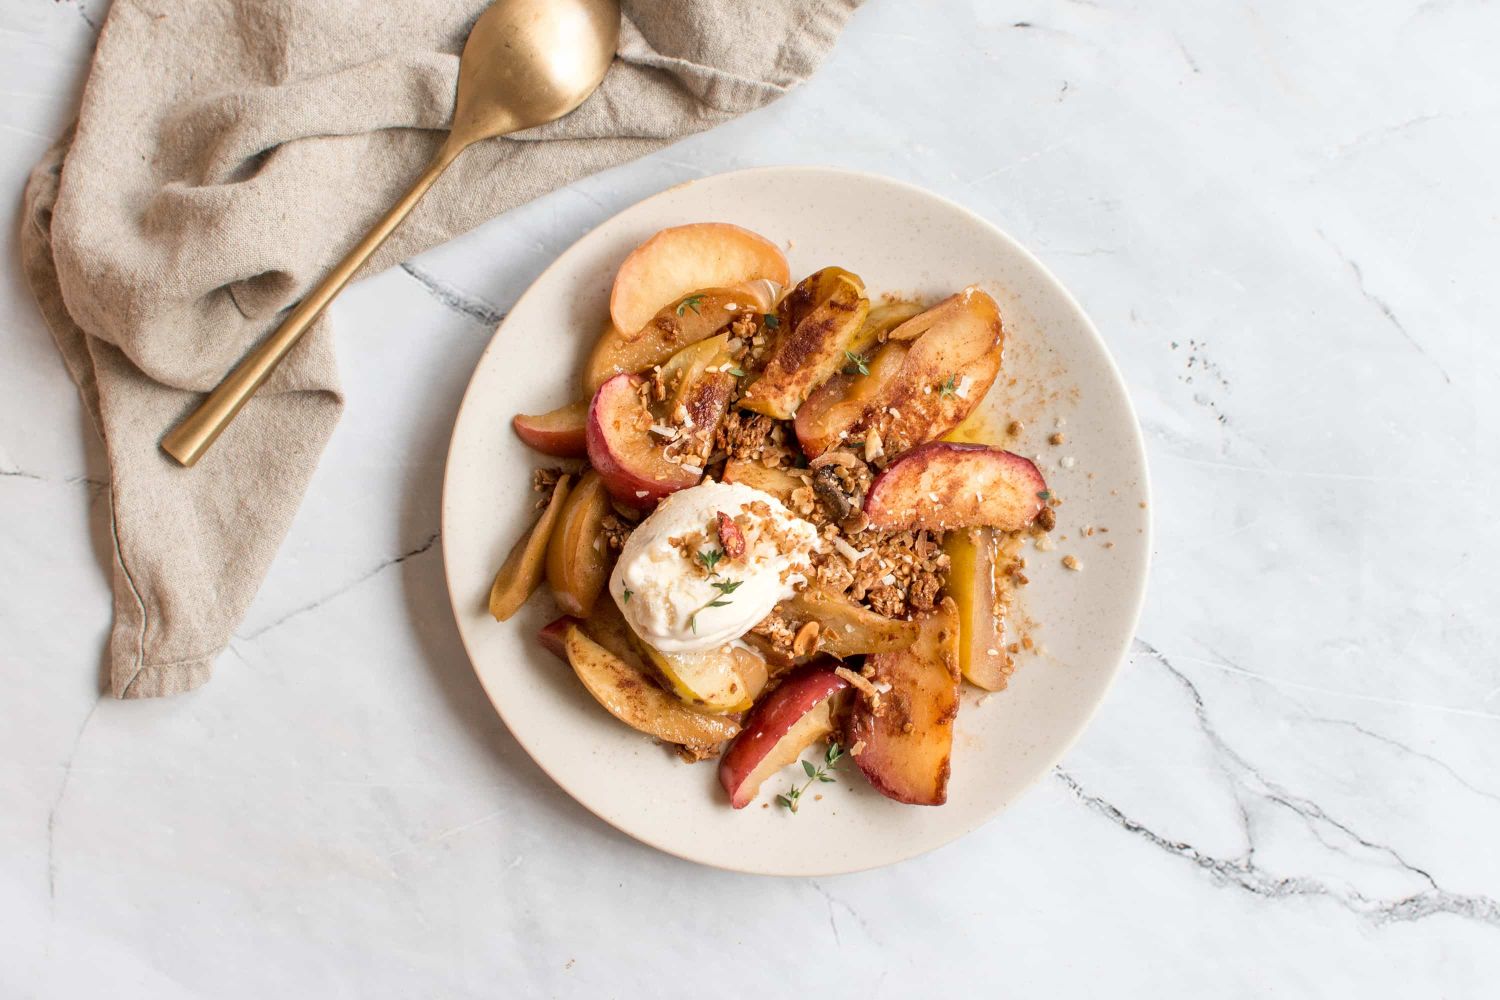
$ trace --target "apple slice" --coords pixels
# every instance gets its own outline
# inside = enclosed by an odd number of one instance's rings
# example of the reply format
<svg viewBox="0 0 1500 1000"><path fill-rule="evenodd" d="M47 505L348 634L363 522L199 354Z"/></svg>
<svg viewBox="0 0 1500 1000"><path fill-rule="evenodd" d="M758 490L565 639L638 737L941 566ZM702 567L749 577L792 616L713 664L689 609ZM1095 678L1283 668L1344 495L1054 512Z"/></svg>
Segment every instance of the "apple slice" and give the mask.
<svg viewBox="0 0 1500 1000"><path fill-rule="evenodd" d="M857 765L879 792L899 802L921 805L941 805L946 801L954 723L957 714L960 679L956 647L959 629L954 601L946 597L938 609L921 619L921 633L916 643L907 650L870 657L865 664L874 667L873 684L891 686L881 695L878 715L870 698L861 692L849 716L847 737Z"/></svg>
<svg viewBox="0 0 1500 1000"><path fill-rule="evenodd" d="M666 362L673 354L692 344L716 335L741 316L748 314L758 318L772 308L774 292L767 282L757 281L742 286L700 289L666 305L642 328L626 335L610 323L595 345L585 368L584 387L591 394L609 378L621 373L639 373Z"/></svg>
<svg viewBox="0 0 1500 1000"><path fill-rule="evenodd" d="M943 548L950 558L950 568L945 589L956 605L959 624L959 664L962 675L972 684L989 691L1005 689L1013 667L1001 615L1003 609L997 592L996 573L996 535L989 527L948 532Z"/></svg>
<svg viewBox="0 0 1500 1000"><path fill-rule="evenodd" d="M901 371L872 400L854 433L863 436L878 432L885 456L895 457L910 448L941 437L962 422L984 398L998 374L1002 363L1003 328L997 304L992 297L973 285L896 328L890 334L892 343L911 343Z"/></svg>
<svg viewBox="0 0 1500 1000"><path fill-rule="evenodd" d="M656 685L647 674L623 660L589 637L578 624L570 624L564 634L563 643L569 662L589 693L611 714L633 728L666 742L695 746L715 745L732 738L739 732L740 726L730 717L695 712Z"/></svg>
<svg viewBox="0 0 1500 1000"><path fill-rule="evenodd" d="M505 621L521 607L540 583L545 571L545 558L550 536L569 494L571 476L564 475L557 482L547 508L531 530L515 544L494 578L488 602L490 613L499 621Z"/></svg>
<svg viewBox="0 0 1500 1000"><path fill-rule="evenodd" d="M661 230L626 256L616 275L610 298L610 315L614 326L628 336L642 329L666 304L678 302L697 290L729 287L763 278L785 287L791 280L785 256L771 241L751 231L726 223L695 223Z"/></svg>
<svg viewBox="0 0 1500 1000"><path fill-rule="evenodd" d="M826 592L809 587L777 606L777 610L795 631L808 621L819 623L818 642L812 655L825 654L841 658L857 655L893 652L910 647L918 639L919 627L916 622L887 618L841 597L830 596Z"/></svg>
<svg viewBox="0 0 1500 1000"><path fill-rule="evenodd" d="M566 662L567 656L565 641L567 631L569 627L583 624L580 620L571 616L564 615L549 623L538 631L538 641L547 650Z"/></svg>
<svg viewBox="0 0 1500 1000"><path fill-rule="evenodd" d="M749 651L729 646L693 653L663 653L643 641L638 644L641 651L666 681L669 688L685 702L704 711L715 713L738 713L749 709L759 689L752 693L747 682L746 671L753 678L757 673L751 664L742 661L746 658L760 661L760 688L764 687L766 670L763 659Z"/></svg>
<svg viewBox="0 0 1500 1000"><path fill-rule="evenodd" d="M848 688L848 683L828 666L812 666L793 672L765 699L757 704L745 720L743 730L720 759L719 776L734 808L741 809L754 800L763 782L782 768L792 764L808 746L830 734L834 725L834 698Z"/></svg>
<svg viewBox="0 0 1500 1000"><path fill-rule="evenodd" d="M871 400L883 394L903 370L910 345L892 342L879 347L866 364L867 373L838 374L823 383L797 411L795 428L800 446L809 458L814 458L845 441L862 443L864 433L852 433L865 415Z"/></svg>
<svg viewBox="0 0 1500 1000"><path fill-rule="evenodd" d="M913 301L895 301L871 306L865 321L846 348L852 353L862 356L869 356L888 339L891 331L922 312L924 307Z"/></svg>
<svg viewBox="0 0 1500 1000"><path fill-rule="evenodd" d="M570 458L586 456L586 425L589 406L589 400L580 400L540 415L517 415L512 419L513 428L520 439L531 448L551 456Z"/></svg>
<svg viewBox="0 0 1500 1000"><path fill-rule="evenodd" d="M1045 505L1047 486L1032 461L993 446L938 441L929 443L906 452L875 478L866 497L864 510L871 526L883 530L948 530L973 527L989 527L1012 532L1029 526Z"/></svg>
<svg viewBox="0 0 1500 1000"><path fill-rule="evenodd" d="M742 407L780 419L789 419L815 388L848 364L847 347L863 324L870 309L861 278L836 266L822 269L800 282L777 306L778 322L771 349L759 376L747 386L739 403Z"/></svg>
<svg viewBox="0 0 1500 1000"><path fill-rule="evenodd" d="M786 503L790 501L793 492L807 484L799 477L784 469L768 467L757 461L748 461L740 459L728 459L722 472L722 481L728 483L740 483L763 491Z"/></svg>
<svg viewBox="0 0 1500 1000"><path fill-rule="evenodd" d="M721 334L683 349L671 358L661 369L667 384L675 386L671 395L660 408L665 422L689 438L673 446L685 458L695 454L702 461L710 453L717 428L726 415L738 378L732 373L733 363L727 351L728 334Z"/></svg>
<svg viewBox="0 0 1500 1000"><path fill-rule="evenodd" d="M906 347L899 370L893 372L883 365L875 382L860 385L878 375L872 362L870 376L856 377L845 383L832 379L803 408L812 410L805 425L799 418L798 436L805 452L812 458L843 440L862 441L875 436L880 441L878 452L892 458L914 446L939 438L963 421L987 394L1001 367L1003 330L997 304L988 294L971 286L892 330L877 359L901 345ZM850 395L857 392L861 406L855 406Z"/></svg>
<svg viewBox="0 0 1500 1000"><path fill-rule="evenodd" d="M570 493L549 541L546 560L546 576L556 602L566 614L587 618L603 589L610 569L610 552L604 541L602 526L603 519L611 510L610 499L601 477L593 470L588 470Z"/></svg>
<svg viewBox="0 0 1500 1000"><path fill-rule="evenodd" d="M702 469L695 472L667 460L659 439L652 436L653 417L638 390L644 380L638 375L622 374L607 381L595 395L590 407L587 429L587 444L590 463L598 471L611 495L624 504L637 508L650 508L670 493L696 484L702 477Z"/></svg>

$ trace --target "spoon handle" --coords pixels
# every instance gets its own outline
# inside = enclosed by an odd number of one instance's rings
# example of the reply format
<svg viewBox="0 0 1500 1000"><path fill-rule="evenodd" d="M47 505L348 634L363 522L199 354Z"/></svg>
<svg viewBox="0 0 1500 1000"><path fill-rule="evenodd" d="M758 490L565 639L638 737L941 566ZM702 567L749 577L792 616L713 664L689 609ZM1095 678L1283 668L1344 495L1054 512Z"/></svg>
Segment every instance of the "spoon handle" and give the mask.
<svg viewBox="0 0 1500 1000"><path fill-rule="evenodd" d="M402 198L299 304L273 334L251 351L201 404L161 440L161 448L184 466L194 466L308 328L351 279L358 269L384 242L466 145L449 140Z"/></svg>

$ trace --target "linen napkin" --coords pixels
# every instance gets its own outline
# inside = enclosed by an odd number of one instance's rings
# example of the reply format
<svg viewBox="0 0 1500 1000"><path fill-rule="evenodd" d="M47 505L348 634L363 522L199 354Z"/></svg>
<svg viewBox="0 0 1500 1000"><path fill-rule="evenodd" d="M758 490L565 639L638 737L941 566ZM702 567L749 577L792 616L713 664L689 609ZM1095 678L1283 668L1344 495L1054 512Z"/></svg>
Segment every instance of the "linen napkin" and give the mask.
<svg viewBox="0 0 1500 1000"><path fill-rule="evenodd" d="M24 195L22 255L29 282L107 452L111 480L114 616L108 653L113 694L121 698L162 696L199 686L241 621L285 533L342 406L327 317L317 323L197 467L183 470L158 449L158 441L398 198L434 153L451 113L461 44L487 0L115 0L97 44L77 123L33 171ZM548 126L473 146L454 164L363 273L383 269L552 189L768 104L813 73L860 0L627 0L618 55L600 90L573 114Z"/></svg>

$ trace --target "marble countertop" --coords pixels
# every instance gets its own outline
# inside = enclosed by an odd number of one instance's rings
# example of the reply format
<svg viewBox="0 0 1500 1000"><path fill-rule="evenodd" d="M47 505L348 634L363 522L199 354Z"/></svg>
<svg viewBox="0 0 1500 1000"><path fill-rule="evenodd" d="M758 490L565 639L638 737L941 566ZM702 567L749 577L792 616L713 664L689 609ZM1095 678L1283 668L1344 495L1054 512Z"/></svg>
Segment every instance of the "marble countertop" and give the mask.
<svg viewBox="0 0 1500 1000"><path fill-rule="evenodd" d="M552 195L353 289L334 308L348 408L261 595L207 687L178 699L123 703L100 697L100 660L111 608L101 553L107 498L99 450L15 262L16 209L26 170L70 119L105 0L11 0L0 13L0 174L9 251L0 293L0 996L694 996L707 980L733 995L1009 995L1482 997L1500 974L1500 530L1492 508L1500 488L1500 184L1500 64L1492 58L1500 7L1474 2L1156 4L1130 0L870 3L812 83L762 112ZM522 753L486 702L460 647L445 599L437 541L441 464L460 392L497 319L556 253L613 212L673 183L739 166L828 161L923 184L988 216L1038 253L1090 311L1123 369L1149 440L1157 539L1150 595L1129 665L1083 741L1025 800L969 838L893 869L816 881L753 878L694 867L627 840L572 803Z"/></svg>

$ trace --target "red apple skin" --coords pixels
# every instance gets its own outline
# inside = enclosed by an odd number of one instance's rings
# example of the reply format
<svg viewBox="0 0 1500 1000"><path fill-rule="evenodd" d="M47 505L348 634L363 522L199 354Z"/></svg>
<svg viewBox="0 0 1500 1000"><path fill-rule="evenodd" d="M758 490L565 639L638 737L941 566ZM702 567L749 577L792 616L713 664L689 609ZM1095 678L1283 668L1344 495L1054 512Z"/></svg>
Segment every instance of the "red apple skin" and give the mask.
<svg viewBox="0 0 1500 1000"><path fill-rule="evenodd" d="M588 459L614 498L634 508L648 509L671 493L694 485L702 479L702 472L690 473L681 466L667 461L661 448L649 432L652 416L636 392L641 376L623 373L606 381L594 396L589 409L586 433Z"/></svg>
<svg viewBox="0 0 1500 1000"><path fill-rule="evenodd" d="M571 626L583 624L582 620L572 616L564 615L544 626L538 633L538 640L542 646L566 662L567 656L565 645L566 633Z"/></svg>
<svg viewBox="0 0 1500 1000"><path fill-rule="evenodd" d="M1029 526L1045 504L1046 483L1032 461L993 446L939 441L921 445L906 452L877 476L867 493L864 510L871 526L883 530L950 530L973 527L989 527L1012 532Z"/></svg>
<svg viewBox="0 0 1500 1000"><path fill-rule="evenodd" d="M851 747L861 747L853 760L878 792L896 801L914 805L935 806L945 804L950 773L954 723L959 709L960 672L957 649L959 622L953 599L945 597L938 609L921 618L921 634L912 648L869 657L864 664L874 670L874 682L891 686L881 697L883 711L877 715L870 700L860 695L848 714L845 737Z"/></svg>
<svg viewBox="0 0 1500 1000"><path fill-rule="evenodd" d="M775 752L793 732L798 722L849 686L847 681L836 674L832 666L809 666L792 673L767 697L757 702L745 719L742 730L720 759L719 776L734 808L741 809L754 800L766 775L755 776L756 768ZM798 739L797 753L831 730L831 726Z"/></svg>
<svg viewBox="0 0 1500 1000"><path fill-rule="evenodd" d="M523 442L535 450L554 457L579 458L587 456L587 443L586 428L590 401L581 400L544 414L534 415L517 414L512 421L514 431Z"/></svg>

